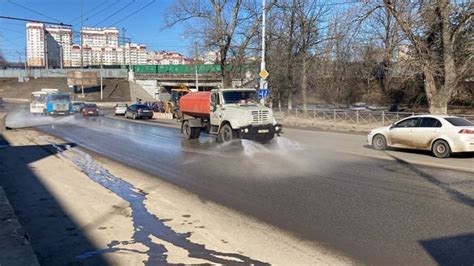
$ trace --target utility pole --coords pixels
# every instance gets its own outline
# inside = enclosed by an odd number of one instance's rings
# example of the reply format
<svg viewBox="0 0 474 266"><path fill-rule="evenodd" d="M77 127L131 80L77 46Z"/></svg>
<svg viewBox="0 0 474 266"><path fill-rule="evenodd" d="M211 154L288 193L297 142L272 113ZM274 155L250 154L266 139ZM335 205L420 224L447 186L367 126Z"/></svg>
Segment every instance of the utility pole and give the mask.
<svg viewBox="0 0 474 266"><path fill-rule="evenodd" d="M45 65L46 69L50 68L49 67L49 63L48 60L49 62L48 49L48 37L46 31L44 34L44 41L45 39L44 45L44 49Z"/></svg>
<svg viewBox="0 0 474 266"><path fill-rule="evenodd" d="M196 87L197 91L199 91L199 87L198 72L198 60L197 62L198 54L198 45L196 41L195 44L195 56L194 60L195 66L195 71Z"/></svg>
<svg viewBox="0 0 474 266"><path fill-rule="evenodd" d="M126 30L123 26L122 29L122 53L123 55L122 56L124 66L126 64L125 53L125 34Z"/></svg>
<svg viewBox="0 0 474 266"><path fill-rule="evenodd" d="M82 97L86 96L84 94L83 73L83 36L82 32L83 26L83 0L81 0L80 3L80 17L81 22L80 31L80 37L81 63L81 87Z"/></svg>
<svg viewBox="0 0 474 266"><path fill-rule="evenodd" d="M59 46L60 44L59 50L60 48L60 69L63 69L63 50L62 39L62 35L60 35L60 42Z"/></svg>
<svg viewBox="0 0 474 266"><path fill-rule="evenodd" d="M266 17L266 0L262 0L262 33L261 54L261 58L260 77L261 75L260 84L260 88L258 89L265 91L268 89L268 84L266 80L266 77L263 77L261 73L266 72L265 53L265 48L266 50L265 43L265 37ZM262 103L265 103L266 98L265 96L261 98Z"/></svg>
<svg viewBox="0 0 474 266"><path fill-rule="evenodd" d="M100 60L101 58L100 71L100 97L102 101L103 99L103 49L105 48L101 48L101 55Z"/></svg>
<svg viewBox="0 0 474 266"><path fill-rule="evenodd" d="M27 70L28 62L27 64L28 57L27 48L25 45L25 63L24 61L25 70Z"/></svg>

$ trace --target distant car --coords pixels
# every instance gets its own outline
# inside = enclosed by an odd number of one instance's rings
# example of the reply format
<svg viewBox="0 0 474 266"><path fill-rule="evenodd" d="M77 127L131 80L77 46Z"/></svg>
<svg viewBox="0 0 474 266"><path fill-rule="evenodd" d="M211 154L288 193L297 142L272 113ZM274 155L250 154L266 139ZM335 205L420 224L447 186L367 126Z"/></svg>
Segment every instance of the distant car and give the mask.
<svg viewBox="0 0 474 266"><path fill-rule="evenodd" d="M434 155L439 158L444 158L449 157L451 153L470 152L474 152L474 124L466 119L460 117L452 116L421 115L419 116L412 116L396 122L390 126L378 128L371 131L368 136L368 142L375 150L384 150L388 147L408 148L413 149L431 150Z"/></svg>
<svg viewBox="0 0 474 266"><path fill-rule="evenodd" d="M146 118L151 119L153 116L153 112L151 108L146 105L142 104L132 104L132 105L128 107L125 114L125 118L131 118L135 120L135 119Z"/></svg>
<svg viewBox="0 0 474 266"><path fill-rule="evenodd" d="M125 115L126 112L128 107L128 104L127 104L120 103L115 106L115 115Z"/></svg>
<svg viewBox="0 0 474 266"><path fill-rule="evenodd" d="M4 101L2 97L0 97L0 109L4 109L5 107Z"/></svg>
<svg viewBox="0 0 474 266"><path fill-rule="evenodd" d="M98 116L99 114L99 110L96 104L94 103L85 103L83 109L82 108L82 113L83 117L90 116Z"/></svg>
<svg viewBox="0 0 474 266"><path fill-rule="evenodd" d="M77 112L82 112L83 107L84 109L84 104L86 103L82 102L73 102L72 104L73 106L74 112L79 113Z"/></svg>

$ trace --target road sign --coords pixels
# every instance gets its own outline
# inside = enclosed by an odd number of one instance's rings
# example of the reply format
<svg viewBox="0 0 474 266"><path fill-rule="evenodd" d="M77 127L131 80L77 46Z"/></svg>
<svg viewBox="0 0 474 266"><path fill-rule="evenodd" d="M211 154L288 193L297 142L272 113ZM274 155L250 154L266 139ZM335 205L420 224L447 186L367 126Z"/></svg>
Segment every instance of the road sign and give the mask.
<svg viewBox="0 0 474 266"><path fill-rule="evenodd" d="M258 96L260 99L265 98L267 98L269 95L269 89L260 89L258 92Z"/></svg>
<svg viewBox="0 0 474 266"><path fill-rule="evenodd" d="M269 72L268 72L264 69L259 73L261 74L259 74L261 78L265 79L269 76Z"/></svg>

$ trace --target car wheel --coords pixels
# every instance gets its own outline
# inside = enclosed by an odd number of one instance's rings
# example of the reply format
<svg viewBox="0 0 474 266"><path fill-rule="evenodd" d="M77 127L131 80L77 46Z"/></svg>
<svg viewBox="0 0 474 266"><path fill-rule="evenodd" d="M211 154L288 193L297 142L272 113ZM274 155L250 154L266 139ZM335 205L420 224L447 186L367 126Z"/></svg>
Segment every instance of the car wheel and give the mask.
<svg viewBox="0 0 474 266"><path fill-rule="evenodd" d="M379 134L378 134L374 136L372 142L372 147L376 150L386 150L387 148L387 143L386 139L383 135Z"/></svg>
<svg viewBox="0 0 474 266"><path fill-rule="evenodd" d="M449 157L451 152L449 144L444 140L439 140L435 141L432 147L432 152L436 158L445 158Z"/></svg>

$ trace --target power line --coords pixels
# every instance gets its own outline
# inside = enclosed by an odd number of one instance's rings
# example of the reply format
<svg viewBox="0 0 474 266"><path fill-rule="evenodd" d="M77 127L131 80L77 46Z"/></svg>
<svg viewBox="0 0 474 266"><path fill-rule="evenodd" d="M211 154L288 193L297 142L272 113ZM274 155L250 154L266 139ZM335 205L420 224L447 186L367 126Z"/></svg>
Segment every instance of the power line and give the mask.
<svg viewBox="0 0 474 266"><path fill-rule="evenodd" d="M66 26L72 27L73 26L69 24L65 24L61 22L50 22L38 20L33 19L29 19L14 17L4 16L0 16L0 19L5 19L21 21L32 22L37 22L47 24L57 25Z"/></svg>
<svg viewBox="0 0 474 266"><path fill-rule="evenodd" d="M61 21L57 20L42 13L36 11L24 6L13 2L14 1L8 0L9 3L21 8L22 8L29 11L42 16L55 21L61 23Z"/></svg>
<svg viewBox="0 0 474 266"><path fill-rule="evenodd" d="M123 18L112 24L112 25L116 25L121 22L127 19L136 14L140 11L149 6L155 3L156 0L153 0L144 6L140 8Z"/></svg>
<svg viewBox="0 0 474 266"><path fill-rule="evenodd" d="M136 0L132 0L132 2L131 2L120 9L116 11L99 22L94 25L93 27L95 27L102 23L103 22L114 16L120 12L133 4Z"/></svg>
<svg viewBox="0 0 474 266"><path fill-rule="evenodd" d="M95 10L109 1L110 0L106 0L104 1L98 5L85 12L86 13L88 13ZM79 16L75 18L68 23L72 23L71 24L74 22L80 19L82 17L80 16Z"/></svg>
<svg viewBox="0 0 474 266"><path fill-rule="evenodd" d="M103 8L98 10L92 14L85 18L85 21L87 21L92 18L98 15L103 13L104 11L109 9L118 3L119 3L119 0L116 0L115 2L109 5L108 5Z"/></svg>

